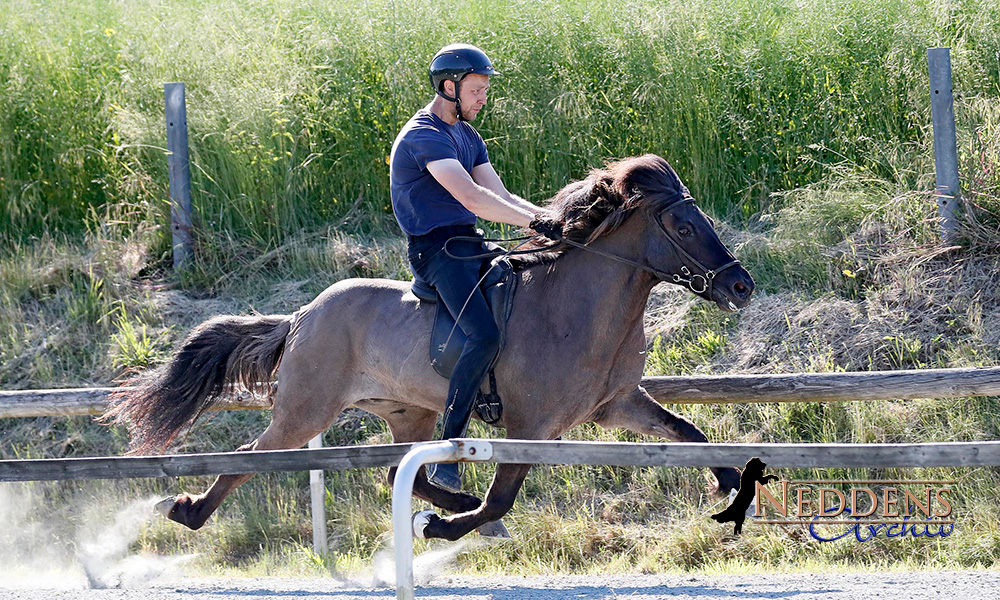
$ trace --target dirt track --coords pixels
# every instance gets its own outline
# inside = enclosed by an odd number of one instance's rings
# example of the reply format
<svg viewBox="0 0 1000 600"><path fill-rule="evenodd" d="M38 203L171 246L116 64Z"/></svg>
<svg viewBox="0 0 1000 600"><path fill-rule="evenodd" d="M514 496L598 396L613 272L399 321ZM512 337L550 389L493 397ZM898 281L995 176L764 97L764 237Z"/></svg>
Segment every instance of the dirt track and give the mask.
<svg viewBox="0 0 1000 600"><path fill-rule="evenodd" d="M738 576L652 575L517 577L439 577L417 589L417 598L435 599L553 600L567 598L587 600L621 599L646 600L665 598L700 600L716 598L811 600L822 598L867 600L873 598L912 599L956 599L1000 598L1000 571L988 571L849 574L851 573ZM181 578L155 583L145 588L92 590L74 589L5 589L0 575L0 599L7 600L181 600L203 599L210 600L286 600L291 597L313 597L334 600L369 600L395 597L395 590L385 587L375 588L329 579L282 579L260 578L228 579Z"/></svg>

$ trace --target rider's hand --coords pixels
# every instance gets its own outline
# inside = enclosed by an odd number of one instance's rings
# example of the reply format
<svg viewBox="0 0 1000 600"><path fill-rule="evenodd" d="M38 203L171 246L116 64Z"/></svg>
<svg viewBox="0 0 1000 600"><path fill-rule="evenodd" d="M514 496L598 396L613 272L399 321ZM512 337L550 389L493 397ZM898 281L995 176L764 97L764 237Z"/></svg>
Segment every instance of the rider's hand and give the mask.
<svg viewBox="0 0 1000 600"><path fill-rule="evenodd" d="M563 236L563 224L552 218L543 214L539 214L529 223L528 227L552 240L560 240Z"/></svg>

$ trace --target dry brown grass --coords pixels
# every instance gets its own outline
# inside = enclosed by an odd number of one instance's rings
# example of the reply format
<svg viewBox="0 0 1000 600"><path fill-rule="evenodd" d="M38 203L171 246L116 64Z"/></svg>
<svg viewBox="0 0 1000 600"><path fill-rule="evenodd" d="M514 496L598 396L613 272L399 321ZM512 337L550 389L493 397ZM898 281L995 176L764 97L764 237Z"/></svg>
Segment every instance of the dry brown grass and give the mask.
<svg viewBox="0 0 1000 600"><path fill-rule="evenodd" d="M711 369L728 372L775 372L889 369L964 366L997 364L1000 335L1000 281L997 277L1000 258L987 226L973 219L966 221L962 247L942 246L938 241L934 203L927 193L901 193L884 202L870 203L879 208L861 217L854 228L844 230L841 239L823 240L823 236L809 237L814 228L792 229L784 220L768 235L743 234L738 244L753 254L755 244L773 253L787 252L789 257L806 256L821 263L827 277L826 289L812 290L783 289L769 294L766 288L740 316L738 326L731 332L726 352L716 358ZM805 228L802 214L794 204L785 209L796 227ZM825 190L823 200L832 203L840 200L835 191ZM816 201L817 194L806 194L807 200ZM992 240L993 247L981 240Z"/></svg>

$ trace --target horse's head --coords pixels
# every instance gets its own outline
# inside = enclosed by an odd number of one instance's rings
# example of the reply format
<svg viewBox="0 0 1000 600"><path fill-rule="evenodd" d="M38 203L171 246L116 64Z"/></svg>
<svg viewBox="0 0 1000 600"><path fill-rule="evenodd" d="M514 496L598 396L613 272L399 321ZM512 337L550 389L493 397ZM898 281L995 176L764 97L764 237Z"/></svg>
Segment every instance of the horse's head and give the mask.
<svg viewBox="0 0 1000 600"><path fill-rule="evenodd" d="M628 197L641 197L641 201L636 203L636 216L656 224L647 229L645 255L647 264L660 280L684 286L700 297L716 303L722 310L733 311L747 305L755 286L752 277L720 240L714 228L714 223L697 205L670 165L663 159L652 154L619 162L609 167L614 177L613 186Z"/></svg>
<svg viewBox="0 0 1000 600"><path fill-rule="evenodd" d="M664 159L653 154L620 161L592 171L586 179L566 186L553 200L551 209L564 224L564 241L552 247L547 255L520 261L524 264L540 260L553 259L571 247L590 244L601 237L628 237L628 254L613 257L652 273L657 279L687 287L696 295L716 303L722 310L731 311L747 306L755 286L753 279L718 238L712 222L698 207L674 171ZM617 236L609 235L620 230Z"/></svg>

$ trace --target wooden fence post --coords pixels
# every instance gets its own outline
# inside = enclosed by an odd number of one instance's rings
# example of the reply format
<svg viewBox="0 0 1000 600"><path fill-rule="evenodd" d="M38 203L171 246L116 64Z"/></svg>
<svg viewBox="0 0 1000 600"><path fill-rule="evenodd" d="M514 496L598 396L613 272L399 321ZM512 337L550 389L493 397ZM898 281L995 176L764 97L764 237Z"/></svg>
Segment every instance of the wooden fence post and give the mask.
<svg viewBox="0 0 1000 600"><path fill-rule="evenodd" d="M952 73L949 48L928 48L928 60L936 173L937 197L943 242L950 244L956 241L959 231L957 215L959 208L960 194L953 98Z"/></svg>
<svg viewBox="0 0 1000 600"><path fill-rule="evenodd" d="M329 552L327 535L325 505L325 487L324 472L320 470L310 470L311 511L312 515L313 537L313 549L316 554L323 557L327 556ZM309 448L323 448L322 433L311 439L308 445Z"/></svg>
<svg viewBox="0 0 1000 600"><path fill-rule="evenodd" d="M192 217L190 171L185 95L185 84L181 82L164 84L169 180L169 189L171 204L171 225L173 256L173 265L175 270L183 269L191 256L192 248Z"/></svg>

